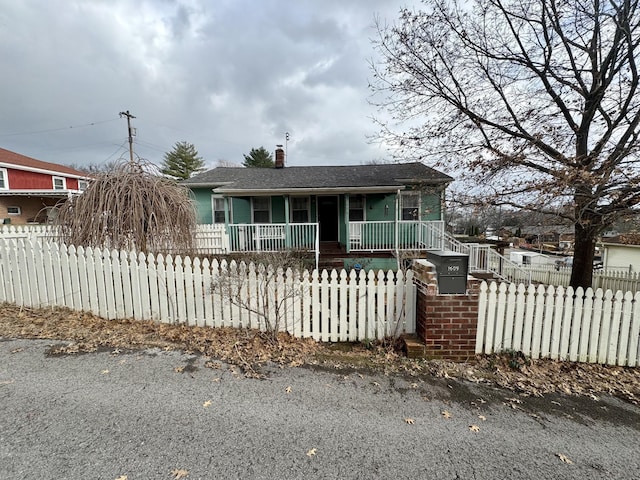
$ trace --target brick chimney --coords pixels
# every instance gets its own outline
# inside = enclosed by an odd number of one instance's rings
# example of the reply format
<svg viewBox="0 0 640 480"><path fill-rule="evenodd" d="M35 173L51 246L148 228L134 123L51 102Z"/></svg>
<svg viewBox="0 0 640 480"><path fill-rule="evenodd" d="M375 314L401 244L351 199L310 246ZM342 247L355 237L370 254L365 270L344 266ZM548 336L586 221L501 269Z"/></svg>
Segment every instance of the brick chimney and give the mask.
<svg viewBox="0 0 640 480"><path fill-rule="evenodd" d="M282 145L276 145L275 156L275 168L278 169L284 168L285 157L285 153L282 147Z"/></svg>

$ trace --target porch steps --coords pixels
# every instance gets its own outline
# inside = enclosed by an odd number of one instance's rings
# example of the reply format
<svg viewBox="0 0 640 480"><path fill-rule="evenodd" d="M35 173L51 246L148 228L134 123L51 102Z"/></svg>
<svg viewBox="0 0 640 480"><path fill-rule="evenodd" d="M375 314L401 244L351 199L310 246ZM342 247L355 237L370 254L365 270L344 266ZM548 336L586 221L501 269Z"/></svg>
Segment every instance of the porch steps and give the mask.
<svg viewBox="0 0 640 480"><path fill-rule="evenodd" d="M424 342L415 334L405 334L400 337L402 344L402 349L406 354L407 358L425 358L426 354L426 346Z"/></svg>

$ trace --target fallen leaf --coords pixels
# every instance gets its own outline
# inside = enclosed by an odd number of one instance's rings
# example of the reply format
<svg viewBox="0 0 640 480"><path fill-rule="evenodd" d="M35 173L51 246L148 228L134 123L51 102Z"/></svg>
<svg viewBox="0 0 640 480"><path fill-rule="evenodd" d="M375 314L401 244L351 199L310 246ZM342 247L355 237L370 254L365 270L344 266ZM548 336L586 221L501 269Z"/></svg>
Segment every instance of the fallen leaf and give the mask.
<svg viewBox="0 0 640 480"><path fill-rule="evenodd" d="M183 469L174 469L171 473L174 477L174 479L178 480L187 477L189 473L187 470Z"/></svg>
<svg viewBox="0 0 640 480"><path fill-rule="evenodd" d="M312 448L305 454L310 457L316 455L317 450L316 448Z"/></svg>
<svg viewBox="0 0 640 480"><path fill-rule="evenodd" d="M109 372L109 370L107 369L105 369L101 371L101 374L108 374Z"/></svg>
<svg viewBox="0 0 640 480"><path fill-rule="evenodd" d="M478 418L483 421L486 421L486 417L483 415L478 415Z"/></svg>
<svg viewBox="0 0 640 480"><path fill-rule="evenodd" d="M212 401L210 400L208 400L204 402L203 405L204 408L207 408L212 405Z"/></svg>
<svg viewBox="0 0 640 480"><path fill-rule="evenodd" d="M479 432L480 430L479 426L475 425L470 425L469 428L469 430L475 432Z"/></svg>
<svg viewBox="0 0 640 480"><path fill-rule="evenodd" d="M287 386L289 387L286 387L285 392L287 393L291 393L292 391L292 390L291 386Z"/></svg>
<svg viewBox="0 0 640 480"><path fill-rule="evenodd" d="M452 416L452 414L447 410L443 410L441 413L444 418L447 419L451 418Z"/></svg>
<svg viewBox="0 0 640 480"><path fill-rule="evenodd" d="M556 454L557 457L563 462L567 464L573 464L573 461L571 460L563 454Z"/></svg>
<svg viewBox="0 0 640 480"><path fill-rule="evenodd" d="M408 424L412 425L415 424L415 420L412 418L405 418L404 421Z"/></svg>

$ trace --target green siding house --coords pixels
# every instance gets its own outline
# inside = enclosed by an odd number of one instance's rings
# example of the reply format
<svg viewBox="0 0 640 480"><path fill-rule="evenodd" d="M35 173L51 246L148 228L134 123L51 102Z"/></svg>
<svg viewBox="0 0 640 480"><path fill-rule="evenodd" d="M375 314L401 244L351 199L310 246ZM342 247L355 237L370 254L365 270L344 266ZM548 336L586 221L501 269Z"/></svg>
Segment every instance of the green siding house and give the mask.
<svg viewBox="0 0 640 480"><path fill-rule="evenodd" d="M276 152L276 168L239 168L219 167L199 174L183 182L192 190L198 209L199 223L220 225L226 237L229 252L297 250L314 251L317 255L324 249L340 249L348 256L358 257L373 252L395 254L402 250L422 250L439 247L444 233L443 211L445 187L452 181L451 177L419 163L341 166L284 167L284 150L278 148Z"/></svg>

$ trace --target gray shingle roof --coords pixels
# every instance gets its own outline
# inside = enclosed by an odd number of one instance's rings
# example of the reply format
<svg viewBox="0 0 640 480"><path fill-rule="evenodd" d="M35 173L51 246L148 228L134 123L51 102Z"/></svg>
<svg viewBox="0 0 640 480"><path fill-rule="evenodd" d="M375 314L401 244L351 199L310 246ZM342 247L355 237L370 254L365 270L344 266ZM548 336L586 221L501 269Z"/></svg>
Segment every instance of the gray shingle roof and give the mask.
<svg viewBox="0 0 640 480"><path fill-rule="evenodd" d="M183 182L186 186L220 188L221 191L227 190L231 191L244 190L250 191L265 190L347 188L387 187L401 187L408 184L445 184L453 181L452 177L417 162L412 163L338 166L285 167L281 169L265 168L219 167L199 174Z"/></svg>

